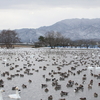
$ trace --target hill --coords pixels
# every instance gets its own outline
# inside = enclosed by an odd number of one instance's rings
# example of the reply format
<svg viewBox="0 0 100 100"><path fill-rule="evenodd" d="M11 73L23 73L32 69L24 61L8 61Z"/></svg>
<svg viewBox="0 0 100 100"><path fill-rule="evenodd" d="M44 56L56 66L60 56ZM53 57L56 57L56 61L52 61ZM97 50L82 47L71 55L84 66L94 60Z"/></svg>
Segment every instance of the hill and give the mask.
<svg viewBox="0 0 100 100"><path fill-rule="evenodd" d="M22 29L18 29L14 30L18 33L18 35L21 39L22 42L34 42L38 40L38 37L42 35L43 36L44 36L46 32L51 31L55 31L59 32L66 37L67 37L73 40L82 39L100 39L100 19L98 18L96 19L66 19L58 22L50 26L45 26L35 29L27 29L29 28Z"/></svg>

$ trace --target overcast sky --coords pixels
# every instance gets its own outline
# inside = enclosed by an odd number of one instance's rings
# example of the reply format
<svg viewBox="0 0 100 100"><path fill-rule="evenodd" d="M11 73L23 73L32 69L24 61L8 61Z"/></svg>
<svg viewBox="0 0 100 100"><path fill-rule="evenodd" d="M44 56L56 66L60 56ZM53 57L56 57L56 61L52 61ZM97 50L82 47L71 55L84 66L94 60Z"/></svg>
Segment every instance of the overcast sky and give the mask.
<svg viewBox="0 0 100 100"><path fill-rule="evenodd" d="M37 28L43 26L48 26L53 24L57 22L65 19L80 18L91 18L89 19L96 18L100 18L100 0L0 0L0 29L13 29L30 28Z"/></svg>

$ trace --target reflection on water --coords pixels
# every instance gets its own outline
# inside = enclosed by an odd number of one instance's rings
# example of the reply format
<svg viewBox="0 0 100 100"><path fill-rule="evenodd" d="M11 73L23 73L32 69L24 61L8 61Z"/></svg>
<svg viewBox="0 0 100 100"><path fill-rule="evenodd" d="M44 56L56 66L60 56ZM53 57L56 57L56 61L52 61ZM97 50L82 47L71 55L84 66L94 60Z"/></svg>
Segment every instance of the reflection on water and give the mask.
<svg viewBox="0 0 100 100"><path fill-rule="evenodd" d="M21 99L19 100L48 100L48 97L51 95L53 99L51 100L58 100L62 99L69 100L80 100L80 98L85 98L88 100L99 100L100 98L100 93L99 95L100 90L100 86L98 86L98 83L100 83L100 67L99 69L100 63L100 51L98 50L71 50L64 48L66 49L52 49L54 50L43 48L45 49L36 49L33 48L29 49L12 49L7 50L1 49L0 52L0 68L1 80L2 78L4 82L4 86L2 89L6 90L3 94L3 96L4 100L13 100L7 96L10 94L14 94L15 92L12 88L12 87L17 86L19 87L21 91L20 93ZM61 95L61 91L65 92L69 92L68 93L67 95L63 93L62 97ZM98 95L98 97L94 97L94 96L95 91ZM79 88L77 92L73 91L76 89ZM44 85L42 88L42 84ZM79 87L82 86L84 87Z"/></svg>

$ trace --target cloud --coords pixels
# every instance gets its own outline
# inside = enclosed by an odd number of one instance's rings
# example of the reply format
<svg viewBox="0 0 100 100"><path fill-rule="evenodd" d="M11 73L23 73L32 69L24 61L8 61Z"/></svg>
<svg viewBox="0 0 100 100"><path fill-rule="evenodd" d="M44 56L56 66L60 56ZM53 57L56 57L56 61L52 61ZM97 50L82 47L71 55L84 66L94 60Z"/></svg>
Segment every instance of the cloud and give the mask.
<svg viewBox="0 0 100 100"><path fill-rule="evenodd" d="M99 15L100 9L100 0L0 0L0 29L8 29L27 28L37 28L41 26L48 26L53 24L59 21L64 19L79 18L100 18L100 13Z"/></svg>
<svg viewBox="0 0 100 100"><path fill-rule="evenodd" d="M32 10L34 9L28 10L22 10L18 9L16 10L14 9L10 10L12 9L4 10L0 10L0 27L1 25L0 29L10 29L8 28L12 29L25 28L37 28L43 26L48 26L53 24L64 19L79 18L100 18L100 14L97 13L100 11L100 8L96 9L98 8L93 9L95 8L86 9L80 8L82 9L74 8L69 8L71 7L67 8L67 7L65 8L57 7L54 9L55 8L50 8L38 10L38 9Z"/></svg>
<svg viewBox="0 0 100 100"><path fill-rule="evenodd" d="M0 9L27 9L31 8L32 9L33 8L38 9L42 7L73 7L88 8L95 8L100 7L100 0L0 0Z"/></svg>

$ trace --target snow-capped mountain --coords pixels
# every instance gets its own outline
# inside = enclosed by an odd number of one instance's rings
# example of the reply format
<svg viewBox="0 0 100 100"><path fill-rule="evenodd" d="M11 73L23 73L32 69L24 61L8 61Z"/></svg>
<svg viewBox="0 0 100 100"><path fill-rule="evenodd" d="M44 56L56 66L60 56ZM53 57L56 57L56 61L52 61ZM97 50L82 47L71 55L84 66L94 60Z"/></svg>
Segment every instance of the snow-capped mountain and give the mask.
<svg viewBox="0 0 100 100"><path fill-rule="evenodd" d="M80 39L100 39L100 19L98 18L94 19L66 19L58 22L50 26L46 26L35 29L27 29L29 28L23 29L16 29L16 33L17 32L19 37L20 37L22 42L34 42L38 40L38 37L42 35L43 37L45 33L49 31L55 31L59 32L64 36L69 38L73 40Z"/></svg>

